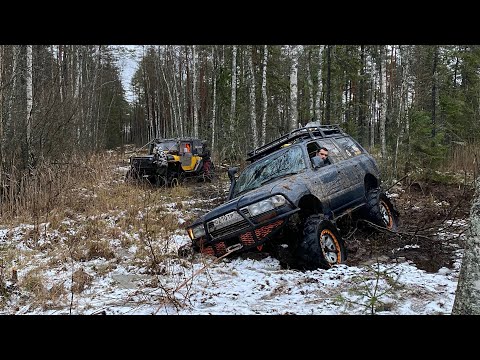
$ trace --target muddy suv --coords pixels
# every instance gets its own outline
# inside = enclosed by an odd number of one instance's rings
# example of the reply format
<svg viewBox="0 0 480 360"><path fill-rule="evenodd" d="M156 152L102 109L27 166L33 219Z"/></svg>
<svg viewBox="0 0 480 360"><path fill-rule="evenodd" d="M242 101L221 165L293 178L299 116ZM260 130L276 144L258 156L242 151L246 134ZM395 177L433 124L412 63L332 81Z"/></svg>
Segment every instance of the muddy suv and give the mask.
<svg viewBox="0 0 480 360"><path fill-rule="evenodd" d="M337 125L321 125L309 122L305 127L297 129L249 153L247 159L250 163L238 176L236 167L228 170L231 182L228 201L205 214L187 228L194 250L217 256L256 248L262 250L263 244L287 250L296 261L296 266L303 269L329 268L345 261L347 255L344 241L335 223L338 219L348 214L361 216L374 224L395 231L397 226L397 213L393 205L380 187L381 183L379 169L373 157ZM328 149L331 164L321 167L314 166L313 157L322 146Z"/></svg>

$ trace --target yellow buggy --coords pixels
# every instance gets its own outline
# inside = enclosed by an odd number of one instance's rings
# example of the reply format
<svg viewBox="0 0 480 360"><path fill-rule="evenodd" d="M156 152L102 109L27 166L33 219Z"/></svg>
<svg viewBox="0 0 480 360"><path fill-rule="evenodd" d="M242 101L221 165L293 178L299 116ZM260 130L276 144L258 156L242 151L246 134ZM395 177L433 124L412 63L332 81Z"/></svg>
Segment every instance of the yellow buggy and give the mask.
<svg viewBox="0 0 480 360"><path fill-rule="evenodd" d="M148 146L148 154L141 156L132 156L130 159L130 168L126 175L126 180L147 180L152 184L158 186L176 186L187 179L195 179L201 181L211 181L213 176L214 165L210 157L210 151L207 147L206 141L195 138L172 138L170 139L155 139L144 145L141 149Z"/></svg>

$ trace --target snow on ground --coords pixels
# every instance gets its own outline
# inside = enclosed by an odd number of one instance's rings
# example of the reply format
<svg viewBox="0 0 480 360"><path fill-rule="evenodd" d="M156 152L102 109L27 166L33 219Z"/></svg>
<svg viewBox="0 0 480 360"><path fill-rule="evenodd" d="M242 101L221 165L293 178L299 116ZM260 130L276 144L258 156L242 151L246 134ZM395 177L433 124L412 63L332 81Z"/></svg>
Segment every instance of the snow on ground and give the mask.
<svg viewBox="0 0 480 360"><path fill-rule="evenodd" d="M72 269L58 268L49 270L43 275L57 282L62 280L67 289L71 286L71 273L81 267L93 276L93 282L82 293L74 295L72 303L65 303L62 308L45 310L32 306L15 307L15 296L8 307L1 314L69 314L71 308L71 314L93 314L103 311L107 314L161 314L165 315L220 314L368 314L374 312L378 314L450 314L453 304L460 266L461 250L457 260L453 269L442 268L436 273L428 273L407 262L395 264L375 264L361 267L340 265L328 270L303 271L282 269L278 261L270 257L262 259L236 258L218 261L214 258L196 255L192 262L181 259L174 259L165 267L165 274L148 275L146 269L133 266L114 265L116 260L95 259L86 263L76 264ZM189 241L186 235L176 235L171 237L171 247L175 248ZM110 266L114 270L102 276L96 275L98 269ZM48 258L38 255L31 264L47 263ZM19 271L19 277L31 269L30 265ZM6 231L2 229L0 233L1 238Z"/></svg>
<svg viewBox="0 0 480 360"><path fill-rule="evenodd" d="M282 268L277 260L269 256L262 258L256 256L219 259L198 254L186 259L176 257L177 248L190 241L184 230L178 230L166 237L166 252L161 264L161 269L155 275L135 257L142 243L138 241L139 234L121 236L131 236L132 244L123 247L118 237L109 240L116 253L111 259L97 258L87 261L70 261L66 249L63 255L49 251L53 243L60 247L65 239L74 235L74 223L70 223L69 229L63 233L50 233L48 238L41 239L37 244L47 250L35 251L26 243L24 234L32 228L32 224L24 224L11 228L0 224L0 254L4 259L14 249L23 253L15 261L18 280L35 270L40 271L48 294L59 288L64 293L54 302L37 303L34 296L26 296L26 289L15 288L17 282L10 278L10 268L2 268L5 287L11 294L0 308L0 314L109 314L140 315L144 314L181 315L233 314L238 315L265 314L301 314L310 315L369 314L373 313L386 315L451 314L463 250L456 250L453 269L441 268L433 274L419 269L409 262L379 262L371 261L360 266L339 265L328 270L302 271ZM176 214L180 225L187 217L184 208L205 207L205 200L191 199L189 207L178 209L166 198L163 207ZM116 221L125 215L121 209L114 215L102 214L107 226L115 226ZM84 288L78 292L72 292L74 275L84 276ZM466 227L466 221L455 225ZM22 284L26 288L34 284ZM40 228L45 227L49 224L41 224Z"/></svg>

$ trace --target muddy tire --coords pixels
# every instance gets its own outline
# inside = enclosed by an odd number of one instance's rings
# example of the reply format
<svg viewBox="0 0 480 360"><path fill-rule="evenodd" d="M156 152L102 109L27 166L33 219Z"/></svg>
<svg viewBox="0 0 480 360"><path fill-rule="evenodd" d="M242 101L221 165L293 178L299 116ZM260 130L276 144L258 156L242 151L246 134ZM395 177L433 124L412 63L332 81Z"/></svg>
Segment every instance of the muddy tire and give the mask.
<svg viewBox="0 0 480 360"><path fill-rule="evenodd" d="M393 204L383 191L382 192L379 188L368 190L366 197L366 204L363 216L367 220L377 225L388 229L392 231L397 231L399 222L398 217L398 212L395 208Z"/></svg>
<svg viewBox="0 0 480 360"><path fill-rule="evenodd" d="M155 186L158 187L164 187L166 186L168 181L166 176L162 176L158 175L156 177Z"/></svg>
<svg viewBox="0 0 480 360"><path fill-rule="evenodd" d="M179 179L177 177L173 177L170 181L169 185L171 188L175 188L179 186Z"/></svg>
<svg viewBox="0 0 480 360"><path fill-rule="evenodd" d="M138 183L139 181L139 176L137 172L131 169L129 169L126 174L125 177L125 181L128 183Z"/></svg>
<svg viewBox="0 0 480 360"><path fill-rule="evenodd" d="M297 258L299 267L304 269L311 270L319 268L328 269L334 265L343 263L346 259L346 248L338 230L334 223L325 218L323 214L316 214L308 217L304 223L303 237L300 241L297 248Z"/></svg>

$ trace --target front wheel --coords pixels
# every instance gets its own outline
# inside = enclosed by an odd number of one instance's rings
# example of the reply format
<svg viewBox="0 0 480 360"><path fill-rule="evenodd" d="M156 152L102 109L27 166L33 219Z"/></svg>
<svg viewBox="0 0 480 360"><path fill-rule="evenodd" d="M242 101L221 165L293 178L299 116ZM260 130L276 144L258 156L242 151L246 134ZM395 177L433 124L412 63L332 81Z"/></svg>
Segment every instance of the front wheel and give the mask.
<svg viewBox="0 0 480 360"><path fill-rule="evenodd" d="M297 248L297 257L300 267L306 269L311 270L319 268L328 269L334 265L343 263L346 259L346 249L344 243L336 226L322 214L316 214L308 217L305 222L303 233L303 237L300 241Z"/></svg>
<svg viewBox="0 0 480 360"><path fill-rule="evenodd" d="M366 205L365 209L364 216L367 220L377 225L385 228L392 231L397 231L398 227L398 212L395 208L393 204L383 191L382 193L379 188L368 190L366 197Z"/></svg>

